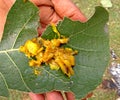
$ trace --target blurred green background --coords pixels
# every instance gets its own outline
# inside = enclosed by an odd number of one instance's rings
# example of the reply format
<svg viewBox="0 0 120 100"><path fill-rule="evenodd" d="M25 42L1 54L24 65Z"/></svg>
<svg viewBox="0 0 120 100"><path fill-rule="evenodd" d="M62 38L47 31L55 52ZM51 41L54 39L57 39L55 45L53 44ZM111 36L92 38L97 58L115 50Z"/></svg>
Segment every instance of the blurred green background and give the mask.
<svg viewBox="0 0 120 100"><path fill-rule="evenodd" d="M110 46L115 52L118 56L119 58L120 56L120 0L112 0L111 3L112 3L112 7L108 8L107 9L109 13L109 20L108 25L109 25L110 41ZM100 4L102 7L101 0L73 0L74 3L78 6L88 19L93 15L95 6L99 6ZM118 97L115 90L107 89L103 89L100 84L100 86L98 86L94 92L94 96L93 94L92 98L88 99L89 100L116 100ZM0 97L0 100L31 100L28 95L29 94L17 91L10 90L10 97L5 99L5 98ZM108 74L107 70L103 76L104 79L109 79L110 77L109 72ZM103 0L106 1L108 0Z"/></svg>

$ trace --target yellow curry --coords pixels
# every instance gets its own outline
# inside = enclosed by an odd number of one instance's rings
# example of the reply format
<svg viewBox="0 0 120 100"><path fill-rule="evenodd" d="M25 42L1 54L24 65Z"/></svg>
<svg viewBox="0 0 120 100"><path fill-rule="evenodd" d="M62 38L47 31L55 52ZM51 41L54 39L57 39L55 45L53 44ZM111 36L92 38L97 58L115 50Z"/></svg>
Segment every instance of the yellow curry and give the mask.
<svg viewBox="0 0 120 100"><path fill-rule="evenodd" d="M47 40L49 39L44 39L40 37L37 38L33 38L32 40L27 40L24 45L20 47L20 51L24 53L25 53L26 56L30 59L29 62L29 66L34 67L41 67L42 64L46 64L50 66L50 69L54 70L58 70L61 69L61 71L69 77L74 74L74 72L73 68L75 65L75 59L74 55L78 53L78 51L76 50L72 50L72 48L65 48L60 46L63 44L64 44L68 43L69 39L63 36L60 36L60 34L57 29L55 25L53 24L51 24L52 28L55 33L57 33L58 37L57 39ZM34 72L35 74L39 74L39 72L35 70Z"/></svg>

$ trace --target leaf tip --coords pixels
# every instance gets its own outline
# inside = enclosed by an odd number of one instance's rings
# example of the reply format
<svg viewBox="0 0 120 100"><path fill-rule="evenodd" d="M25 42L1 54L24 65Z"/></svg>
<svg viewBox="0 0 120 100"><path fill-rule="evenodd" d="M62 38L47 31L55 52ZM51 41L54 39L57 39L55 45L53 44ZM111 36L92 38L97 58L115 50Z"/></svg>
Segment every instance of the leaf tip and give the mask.
<svg viewBox="0 0 120 100"><path fill-rule="evenodd" d="M108 12L104 7L100 6L96 6L95 9L95 14L99 14L97 15L100 16L102 16L107 19L108 22L109 14ZM101 18L102 18L102 17L101 17Z"/></svg>

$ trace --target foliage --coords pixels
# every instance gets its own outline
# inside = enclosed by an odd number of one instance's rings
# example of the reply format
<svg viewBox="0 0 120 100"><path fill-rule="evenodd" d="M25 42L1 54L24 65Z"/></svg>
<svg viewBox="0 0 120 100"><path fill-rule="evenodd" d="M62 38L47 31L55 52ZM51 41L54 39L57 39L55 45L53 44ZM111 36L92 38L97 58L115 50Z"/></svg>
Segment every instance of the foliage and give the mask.
<svg viewBox="0 0 120 100"><path fill-rule="evenodd" d="M67 18L64 18L64 20L60 22L57 26L58 31L63 35L69 38L69 41L65 46L75 49L79 51L78 55L76 57L76 64L74 67L75 75L71 76L70 78L66 76L60 71L49 70L51 69L45 65L41 66L39 69L41 72L41 74L37 76L33 74L33 72L32 68L28 66L28 59L23 55L25 54L20 53L18 49L25 41L32 38L36 36L39 16L38 15L38 10L32 3L28 2L23 2L19 0L16 1L16 2L10 11L8 15L3 36L0 45L0 82L1 80L0 87L0 95L3 96L8 96L8 89L12 89L29 92L30 91L37 93L41 93L53 90L68 91L73 91L77 99L79 98L83 98L87 93L93 90L100 84L102 77L103 74L105 70L109 60L109 36L107 31L106 30L105 25L108 20L108 14L106 10L104 8L100 7L96 7L96 11L94 15L85 23L82 23L78 21L73 21ZM42 38L49 39L55 38L55 34L51 27L52 26L48 26L46 30L42 35ZM20 15L17 13L21 13Z"/></svg>

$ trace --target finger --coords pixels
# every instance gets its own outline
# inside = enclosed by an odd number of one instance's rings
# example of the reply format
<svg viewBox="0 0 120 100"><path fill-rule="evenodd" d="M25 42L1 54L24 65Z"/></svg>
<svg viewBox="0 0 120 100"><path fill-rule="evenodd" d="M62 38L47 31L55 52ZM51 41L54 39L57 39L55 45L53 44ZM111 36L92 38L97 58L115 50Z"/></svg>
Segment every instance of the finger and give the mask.
<svg viewBox="0 0 120 100"><path fill-rule="evenodd" d="M52 22L52 23L56 23L60 20L62 19L55 13L54 9L50 6L41 6L39 7L40 9L40 15L39 13L40 17L40 20L41 26L38 30L39 35L41 35L44 30L45 30L46 26Z"/></svg>
<svg viewBox="0 0 120 100"><path fill-rule="evenodd" d="M62 19L58 16L53 7L53 2L52 4L51 0L31 0L31 2L32 2L38 6L40 10L39 16L40 14L40 19L41 27L43 28L47 27L45 26L47 25L51 22L56 23L60 20Z"/></svg>
<svg viewBox="0 0 120 100"><path fill-rule="evenodd" d="M67 92L66 94L65 92L67 99L68 100L75 100L75 97L73 93L69 92Z"/></svg>
<svg viewBox="0 0 120 100"><path fill-rule="evenodd" d="M42 94L35 94L31 92L30 91L29 95L32 100L45 100L44 95Z"/></svg>
<svg viewBox="0 0 120 100"><path fill-rule="evenodd" d="M31 2L38 6L53 6L52 2L49 0L30 0Z"/></svg>
<svg viewBox="0 0 120 100"><path fill-rule="evenodd" d="M41 36L43 32L44 32L46 28L38 28L38 36Z"/></svg>
<svg viewBox="0 0 120 100"><path fill-rule="evenodd" d="M55 92L50 92L46 93L46 100L64 100L60 92L54 91Z"/></svg>
<svg viewBox="0 0 120 100"><path fill-rule="evenodd" d="M85 22L87 19L83 14L74 3L70 0L51 0L54 6L54 8L58 15L62 17L63 18L65 16L70 18L74 20L81 20L79 21Z"/></svg>
<svg viewBox="0 0 120 100"><path fill-rule="evenodd" d="M0 0L0 9L2 9L6 12L8 12L8 11L11 7L15 1L16 0L8 0L10 1L6 0Z"/></svg>
<svg viewBox="0 0 120 100"><path fill-rule="evenodd" d="M43 27L50 23L51 22L55 23L59 20L61 19L54 10L52 6L41 6L39 7L40 9L40 22L42 23L42 27Z"/></svg>

